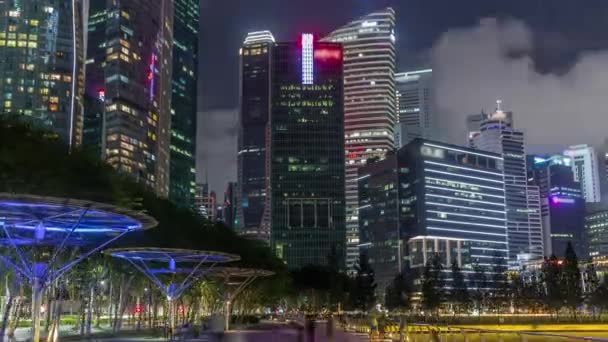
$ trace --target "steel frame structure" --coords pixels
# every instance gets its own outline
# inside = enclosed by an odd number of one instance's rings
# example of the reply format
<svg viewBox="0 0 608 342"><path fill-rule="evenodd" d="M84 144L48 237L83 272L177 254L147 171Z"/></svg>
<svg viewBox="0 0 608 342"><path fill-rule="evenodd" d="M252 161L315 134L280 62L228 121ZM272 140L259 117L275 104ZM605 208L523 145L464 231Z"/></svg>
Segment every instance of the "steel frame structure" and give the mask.
<svg viewBox="0 0 608 342"><path fill-rule="evenodd" d="M238 255L212 251L166 248L144 247L140 248L128 248L108 249L103 253L113 257L127 261L136 269L147 277L166 296L169 309L169 324L171 331L175 331L176 319L176 312L175 301L195 282L210 272L219 263L224 263L241 260ZM173 277L178 274L182 274L186 277L180 282L174 282L174 278L165 283L159 276L163 274Z"/></svg>
<svg viewBox="0 0 608 342"><path fill-rule="evenodd" d="M224 294L224 308L225 330L228 331L230 326L230 321L232 306L236 298L243 290L249 286L256 280L261 277L266 277L274 275L275 273L267 270L250 268L228 267L218 267L213 272L213 276L223 279L226 287L226 290Z"/></svg>
<svg viewBox="0 0 608 342"><path fill-rule="evenodd" d="M80 262L132 231L152 228L158 224L154 219L142 213L96 202L63 198L0 193L0 245L11 249L15 252L0 255L0 261L17 272L20 276L29 281L32 287L32 341L40 341L40 309L43 290ZM58 266L58 257L66 248L85 247L91 248ZM47 248L51 253L35 253Z"/></svg>

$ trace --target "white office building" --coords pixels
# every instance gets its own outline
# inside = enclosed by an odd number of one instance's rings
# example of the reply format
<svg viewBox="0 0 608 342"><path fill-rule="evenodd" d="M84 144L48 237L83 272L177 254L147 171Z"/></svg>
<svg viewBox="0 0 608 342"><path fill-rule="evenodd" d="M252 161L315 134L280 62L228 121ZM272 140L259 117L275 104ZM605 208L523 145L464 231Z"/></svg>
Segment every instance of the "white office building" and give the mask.
<svg viewBox="0 0 608 342"><path fill-rule="evenodd" d="M579 182L586 202L589 203L600 202L601 196L598 158L594 148L591 146L584 144L571 146L564 151L564 155L571 157L573 161L572 166L575 180Z"/></svg>
<svg viewBox="0 0 608 342"><path fill-rule="evenodd" d="M544 253L539 195L539 187L528 184L524 133L513 128L513 113L504 111L500 108L501 102L497 100L497 110L481 122L478 133L472 137L471 143L473 147L482 150L498 153L503 156L505 189L505 199L507 215L507 225L509 256L509 265L514 266L519 264L519 260L524 259L528 260L543 257Z"/></svg>
<svg viewBox="0 0 608 342"><path fill-rule="evenodd" d="M345 141L346 165L346 192L346 269L352 272L359 257L358 195L357 170L371 158L384 158L386 153L395 149L394 130L397 121L396 112L395 70L396 66L395 39L395 11L391 8L386 8L359 18L333 31L321 41L337 42L343 44Z"/></svg>

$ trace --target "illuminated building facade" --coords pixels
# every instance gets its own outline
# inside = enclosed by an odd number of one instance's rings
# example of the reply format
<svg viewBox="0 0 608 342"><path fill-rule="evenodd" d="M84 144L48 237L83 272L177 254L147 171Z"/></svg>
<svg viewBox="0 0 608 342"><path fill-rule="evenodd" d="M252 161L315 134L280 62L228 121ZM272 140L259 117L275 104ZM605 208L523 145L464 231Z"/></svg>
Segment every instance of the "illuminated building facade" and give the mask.
<svg viewBox="0 0 608 342"><path fill-rule="evenodd" d="M431 108L432 98L432 69L424 69L395 74L395 79L397 91L397 95L398 124L396 130L396 146L400 148L416 138L432 139L436 139L436 120Z"/></svg>
<svg viewBox="0 0 608 342"><path fill-rule="evenodd" d="M173 0L136 0L119 2L108 0L91 2L89 9L86 78L85 143L116 169L131 176L163 197L167 197L169 193L169 176L171 103Z"/></svg>
<svg viewBox="0 0 608 342"><path fill-rule="evenodd" d="M592 259L605 261L608 260L608 207L602 203L592 203L587 205L587 210L588 212L585 217L585 229L588 236L589 255Z"/></svg>
<svg viewBox="0 0 608 342"><path fill-rule="evenodd" d="M503 111L500 107L501 102L497 100L497 110L481 122L478 134L471 141L474 148L485 151L497 153L503 156L503 163L505 182L506 197L507 225L509 237L509 262L511 267L516 267L523 261L542 257L544 253L542 230L540 201L538 195L538 187L528 183L524 137L523 132L514 129L512 112Z"/></svg>
<svg viewBox="0 0 608 342"><path fill-rule="evenodd" d="M234 228L238 222L236 218L236 210L237 196L236 198L237 182L229 182L224 193L224 202L221 204L222 210L221 220L227 227ZM220 219L218 216L218 220Z"/></svg>
<svg viewBox="0 0 608 342"><path fill-rule="evenodd" d="M271 245L277 256L284 260L288 268L293 269L308 265L327 265L331 255L337 257L340 268L344 267L345 226L344 175L344 132L342 48L340 44L315 41L311 34L303 34L299 42L274 44L271 61L270 178L271 204Z"/></svg>
<svg viewBox="0 0 608 342"><path fill-rule="evenodd" d="M543 225L544 252L545 256L555 255L561 258L565 257L565 252L568 242L571 242L579 259L585 259L588 254L587 249L585 229L585 202L581 192L580 183L575 181L572 169L572 159L561 155L551 156L528 156L529 178L533 184L537 185L540 192L542 221Z"/></svg>
<svg viewBox="0 0 608 342"><path fill-rule="evenodd" d="M257 31L248 34L240 51L241 64L240 69L240 108L238 142L237 169L237 192L238 202L236 206L237 223L235 227L240 234L262 240L268 241L270 232L270 198L267 189L269 185L268 127L270 115L270 106L271 54L275 40L270 31Z"/></svg>
<svg viewBox="0 0 608 342"><path fill-rule="evenodd" d="M173 37L173 63L171 91L172 92L171 107L170 167L169 190L169 199L181 207L191 207L195 191L195 171L197 114L198 45L199 9L199 0L174 0Z"/></svg>
<svg viewBox="0 0 608 342"><path fill-rule="evenodd" d="M370 264L375 271L379 286L386 286L404 267L408 259L410 268L420 273L435 254L439 254L444 265L448 269L454 259L463 268L464 273L471 273L473 263L489 269L505 265L508 253L506 223L505 195L502 157L498 154L421 139L416 139L385 160L372 163L359 169L360 202L360 226L363 251L368 255Z"/></svg>
<svg viewBox="0 0 608 342"><path fill-rule="evenodd" d="M589 203L600 202L601 198L599 168L599 161L594 148L592 146L584 145L575 145L570 147L564 151L564 155L573 159L572 167L575 179L580 183L584 198Z"/></svg>
<svg viewBox="0 0 608 342"><path fill-rule="evenodd" d="M84 75L84 47L85 33L83 13L89 0L61 1L37 0L35 1L0 1L0 54L2 61L0 68L0 86L2 90L0 105L0 114L15 114L25 117L35 125L55 132L62 141L71 146L79 146L82 142Z"/></svg>
<svg viewBox="0 0 608 342"><path fill-rule="evenodd" d="M346 168L346 210L347 248L346 257L347 269L352 272L359 256L358 208L357 168L365 164L369 159L377 157L382 158L395 148L394 131L397 120L396 107L395 67L396 63L395 50L395 11L391 8L387 8L359 18L331 32L324 40L343 44L344 56L344 117Z"/></svg>
<svg viewBox="0 0 608 342"><path fill-rule="evenodd" d="M215 192L209 190L209 186L208 183L198 183L195 188L194 203L194 207L197 212L204 218L211 222L215 222L217 218L217 203L216 196Z"/></svg>
<svg viewBox="0 0 608 342"><path fill-rule="evenodd" d="M482 122L488 118L488 114L481 111L481 113L467 115L466 119L467 139L467 146L474 147L475 137L480 134L480 129ZM506 114L508 118L511 118L512 113L508 112Z"/></svg>

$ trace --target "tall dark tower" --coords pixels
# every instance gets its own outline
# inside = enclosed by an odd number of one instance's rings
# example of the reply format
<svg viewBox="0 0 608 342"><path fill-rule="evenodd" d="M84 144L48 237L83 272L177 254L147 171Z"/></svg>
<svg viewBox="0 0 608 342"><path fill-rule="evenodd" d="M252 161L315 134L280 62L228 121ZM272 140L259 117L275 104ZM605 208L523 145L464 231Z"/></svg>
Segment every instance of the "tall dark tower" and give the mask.
<svg viewBox="0 0 608 342"><path fill-rule="evenodd" d="M342 44L315 41L311 34L303 34L300 42L276 43L272 51L271 76L270 181L271 205L271 245L278 256L284 260L289 268L298 268L309 264L326 265L333 256L343 269L345 265L345 193L343 75Z"/></svg>
<svg viewBox="0 0 608 342"><path fill-rule="evenodd" d="M0 80L2 95L0 106L0 114L14 114L27 119L35 125L53 131L66 145L79 146L82 142L83 99L84 85L84 55L85 27L84 12L88 6L88 0L61 1L53 0L31 0L27 1L0 1Z"/></svg>
<svg viewBox="0 0 608 342"><path fill-rule="evenodd" d="M237 217L235 227L240 234L267 241L269 238L269 198L266 190L268 185L268 150L267 127L270 115L270 66L271 54L274 44L274 38L269 31L250 32L244 42L240 52L241 59L240 104L239 132L238 137L238 160Z"/></svg>
<svg viewBox="0 0 608 342"><path fill-rule="evenodd" d="M173 33L173 0L139 0L125 1L99 0L90 2L88 26L84 139L86 147L91 149L116 169L145 185L162 197L167 197L169 192L169 142L171 134L171 96Z"/></svg>
<svg viewBox="0 0 608 342"><path fill-rule="evenodd" d="M173 58L171 114L170 162L169 199L178 205L185 207L192 206L196 186L195 179L196 134L197 120L197 89L198 67L198 43L199 9L198 0L174 0L173 41Z"/></svg>

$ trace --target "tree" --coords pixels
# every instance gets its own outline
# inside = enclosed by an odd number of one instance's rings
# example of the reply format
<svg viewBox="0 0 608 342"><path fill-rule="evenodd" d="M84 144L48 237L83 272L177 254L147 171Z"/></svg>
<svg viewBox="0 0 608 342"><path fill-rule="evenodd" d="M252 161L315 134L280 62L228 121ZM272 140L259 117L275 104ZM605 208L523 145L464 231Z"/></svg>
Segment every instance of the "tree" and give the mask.
<svg viewBox="0 0 608 342"><path fill-rule="evenodd" d="M470 298L467 286L465 280L464 276L461 269L458 264L457 260L453 260L451 265L452 283L452 299L454 303L455 307L454 313L460 313L465 312L468 310L470 303Z"/></svg>
<svg viewBox="0 0 608 342"><path fill-rule="evenodd" d="M474 284L475 289L472 292L472 297L475 309L479 315L483 310L486 299L488 284L485 267L482 266L476 263L472 265L473 271L471 278L471 283Z"/></svg>
<svg viewBox="0 0 608 342"><path fill-rule="evenodd" d="M0 192L74 198L111 204L126 208L145 212L159 221L158 227L141 232L130 233L112 246L119 247L143 246L204 249L237 254L242 256L238 266L260 268L275 271L274 279L286 279L287 272L284 263L276 257L265 244L243 238L227 227L204 220L192 210L179 207L167 200L157 196L146 187L114 169L103 161L75 148L70 151L54 134L37 129L26 123L6 116L0 116ZM122 316L142 288L139 274L135 273L131 266L121 262L121 268L113 270L109 280L108 299L108 310L113 318L112 325L115 331L120 330ZM63 298L64 286L66 299L84 302L84 295L88 297L88 308L96 307L101 291L95 288L94 277L89 277L89 283L83 280L80 293L77 288L77 283L70 278L69 286L62 281L58 282L57 298ZM273 287L264 305L271 305L280 298L286 287ZM60 310L60 300L56 299L57 305L48 321L58 322ZM15 300L11 310L18 312L25 304L19 295ZM67 250L65 255L58 255L58 260L70 253L79 253L80 249ZM5 327L10 331L14 324L7 322ZM160 297L153 306L162 305Z"/></svg>
<svg viewBox="0 0 608 342"><path fill-rule="evenodd" d="M497 256L493 259L492 276L493 280L494 288L493 292L489 299L493 305L497 313L500 314L502 308L508 303L509 291L509 285L506 272L507 272L507 267L505 262L505 258Z"/></svg>
<svg viewBox="0 0 608 342"><path fill-rule="evenodd" d="M408 310L411 306L411 302L410 295L412 288L411 289L410 278L406 275L410 273L408 271L404 271L395 276L390 285L386 288L385 295L385 304L386 308L392 311L403 311Z"/></svg>
<svg viewBox="0 0 608 342"><path fill-rule="evenodd" d="M592 262L588 262L584 274L585 283L585 287L582 291L587 294L592 293L596 290L595 289L599 286L599 280L598 276L597 271L594 264Z"/></svg>
<svg viewBox="0 0 608 342"><path fill-rule="evenodd" d="M374 276L374 272L370 265L366 256L362 255L358 264L355 268L357 273L353 282L350 295L351 295L350 301L353 308L365 311L370 309L375 303L375 294L376 286Z"/></svg>
<svg viewBox="0 0 608 342"><path fill-rule="evenodd" d="M583 302L582 293L581 275L576 254L571 243L569 241L565 253L565 258L563 264L563 269L562 280L560 283L562 286L562 291L565 305L570 309L574 317L576 317L576 313L577 307Z"/></svg>
<svg viewBox="0 0 608 342"><path fill-rule="evenodd" d="M588 303L594 308L593 313L600 317L605 310L608 309L608 278L604 278L604 279L590 294L588 298Z"/></svg>
<svg viewBox="0 0 608 342"><path fill-rule="evenodd" d="M435 254L425 267L422 282L422 306L425 311L438 313L439 308L444 301L445 296L444 289L445 284L443 274L443 266L441 263L441 258L439 254Z"/></svg>
<svg viewBox="0 0 608 342"><path fill-rule="evenodd" d="M560 262L554 254L549 259L545 258L542 268L542 279L544 287L544 291L543 302L549 309L554 311L558 315L560 310L564 303L562 296L562 287L560 283L562 276L561 260Z"/></svg>

